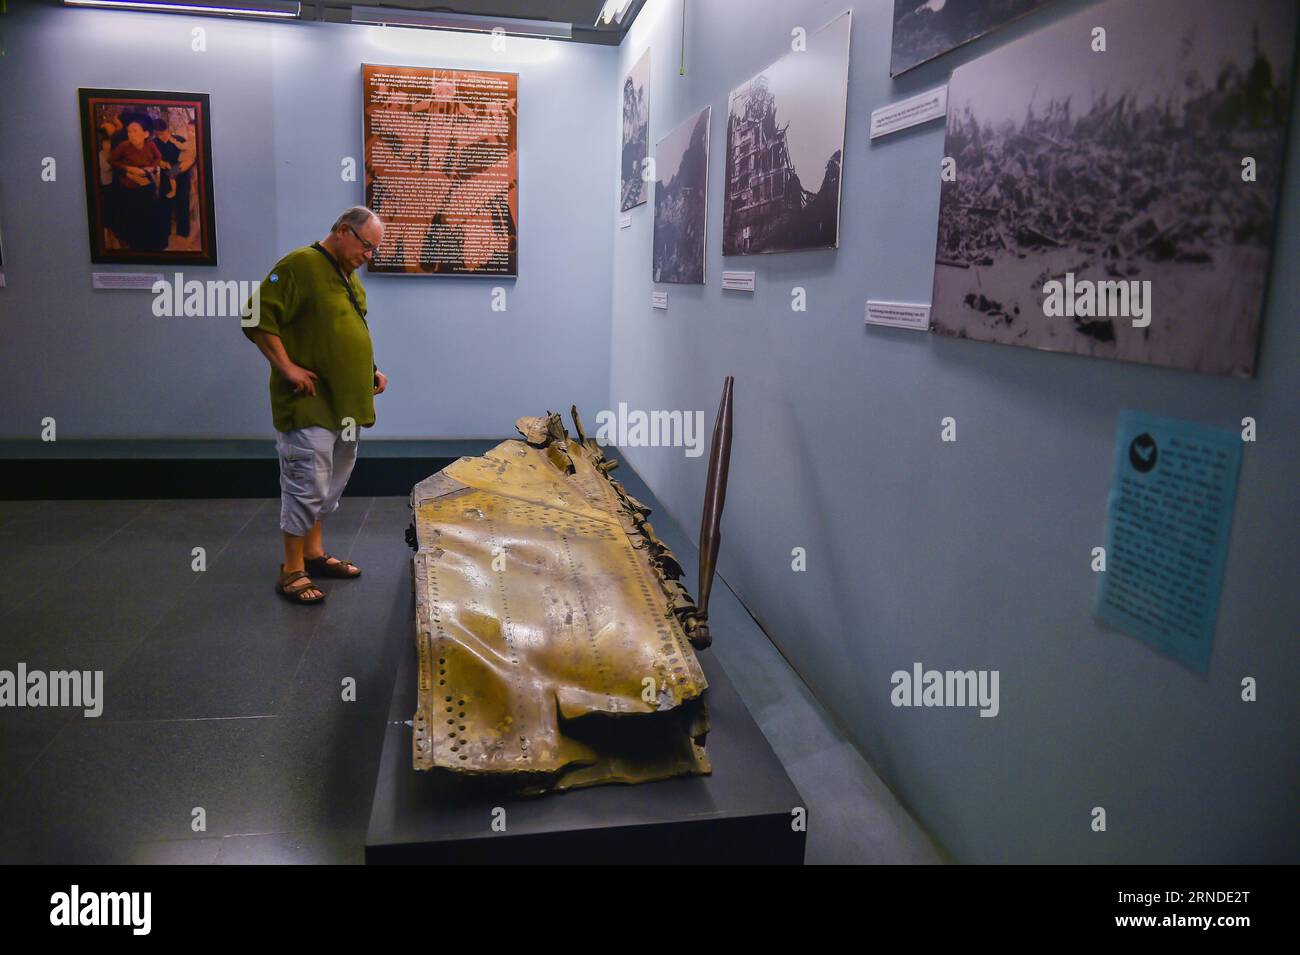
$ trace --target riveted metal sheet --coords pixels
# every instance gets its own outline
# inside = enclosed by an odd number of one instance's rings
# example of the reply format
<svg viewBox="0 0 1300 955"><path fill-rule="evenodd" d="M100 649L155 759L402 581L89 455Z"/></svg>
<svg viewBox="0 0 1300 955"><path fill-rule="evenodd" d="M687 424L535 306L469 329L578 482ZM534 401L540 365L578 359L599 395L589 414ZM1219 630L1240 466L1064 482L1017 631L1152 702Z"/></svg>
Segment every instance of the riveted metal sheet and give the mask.
<svg viewBox="0 0 1300 955"><path fill-rule="evenodd" d="M633 783L710 770L703 744L708 725L703 696L707 683L689 639L695 605L679 581L680 566L646 521L649 511L607 476L611 465L594 442L569 439L557 415L519 420L526 441L505 441L480 458L462 458L412 489L418 550L413 559L419 684L418 709L413 720L414 767L516 779L522 788L540 791L616 782Z"/></svg>

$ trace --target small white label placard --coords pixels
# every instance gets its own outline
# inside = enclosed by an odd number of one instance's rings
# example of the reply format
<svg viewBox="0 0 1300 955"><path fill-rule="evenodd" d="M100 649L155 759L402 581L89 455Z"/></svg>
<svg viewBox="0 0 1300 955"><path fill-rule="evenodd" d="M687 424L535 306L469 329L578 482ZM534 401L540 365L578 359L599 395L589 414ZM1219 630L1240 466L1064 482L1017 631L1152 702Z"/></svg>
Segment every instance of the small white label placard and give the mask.
<svg viewBox="0 0 1300 955"><path fill-rule="evenodd" d="M108 273L92 272L93 288L98 289L137 289L152 290L155 283L164 280L161 273L136 273L114 272Z"/></svg>
<svg viewBox="0 0 1300 955"><path fill-rule="evenodd" d="M632 219L631 214L621 216L619 228L624 229L631 227Z"/></svg>
<svg viewBox="0 0 1300 955"><path fill-rule="evenodd" d="M920 330L929 330L931 305L875 301L867 301L865 323Z"/></svg>
<svg viewBox="0 0 1300 955"><path fill-rule="evenodd" d="M948 87L944 86L873 111L871 115L870 135L871 139L946 115Z"/></svg>
<svg viewBox="0 0 1300 955"><path fill-rule="evenodd" d="M668 295L667 291L652 291L652 307L658 309L668 309Z"/></svg>
<svg viewBox="0 0 1300 955"><path fill-rule="evenodd" d="M755 271L723 271L722 276L722 289L754 292L755 288Z"/></svg>

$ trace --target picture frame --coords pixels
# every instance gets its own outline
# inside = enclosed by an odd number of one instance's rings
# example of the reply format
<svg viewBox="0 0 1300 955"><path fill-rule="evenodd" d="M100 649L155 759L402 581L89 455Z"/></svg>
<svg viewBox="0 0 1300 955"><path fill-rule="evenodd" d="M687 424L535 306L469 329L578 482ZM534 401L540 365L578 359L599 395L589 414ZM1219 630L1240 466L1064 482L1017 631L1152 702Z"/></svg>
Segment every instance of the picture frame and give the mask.
<svg viewBox="0 0 1300 955"><path fill-rule="evenodd" d="M212 164L210 96L206 93L80 88L79 98L91 263L213 266L218 265Z"/></svg>

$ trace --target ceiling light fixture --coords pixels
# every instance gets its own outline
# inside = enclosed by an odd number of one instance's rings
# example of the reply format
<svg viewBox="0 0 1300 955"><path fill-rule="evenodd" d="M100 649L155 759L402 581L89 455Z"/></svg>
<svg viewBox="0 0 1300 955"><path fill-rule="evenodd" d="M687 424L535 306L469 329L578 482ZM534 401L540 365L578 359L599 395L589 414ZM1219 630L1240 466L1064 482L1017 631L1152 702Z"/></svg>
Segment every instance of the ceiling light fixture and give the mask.
<svg viewBox="0 0 1300 955"><path fill-rule="evenodd" d="M200 0L187 0L183 2L171 2L167 0L62 0L68 6L139 11L144 12L177 13L224 16L287 19L299 18L301 14L301 3L296 0L222 0L208 4Z"/></svg>
<svg viewBox="0 0 1300 955"><path fill-rule="evenodd" d="M632 0L606 0L596 22L596 26L613 24L621 25L624 18L632 5Z"/></svg>
<svg viewBox="0 0 1300 955"><path fill-rule="evenodd" d="M430 12L371 6L352 6L352 22L356 24L409 27L466 32L492 33L498 29L515 36L572 39L572 24L560 22L501 17L489 17L452 13Z"/></svg>

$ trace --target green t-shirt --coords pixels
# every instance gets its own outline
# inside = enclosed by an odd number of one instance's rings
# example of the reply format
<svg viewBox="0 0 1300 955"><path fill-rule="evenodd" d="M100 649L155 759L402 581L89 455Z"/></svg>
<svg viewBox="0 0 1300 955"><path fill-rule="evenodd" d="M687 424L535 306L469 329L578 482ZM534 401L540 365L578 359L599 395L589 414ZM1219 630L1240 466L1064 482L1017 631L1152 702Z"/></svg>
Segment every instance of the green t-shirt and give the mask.
<svg viewBox="0 0 1300 955"><path fill-rule="evenodd" d="M372 342L365 320L366 294L355 271L348 277L356 302L355 308L333 260L314 245L295 250L280 260L260 285L259 324L242 329L247 337L259 330L280 337L290 361L317 374L316 395L294 391L292 385L273 367L270 376L270 395L274 428L281 432L315 425L337 431L344 427L344 418L350 417L362 428L375 424L373 395L374 370Z"/></svg>

